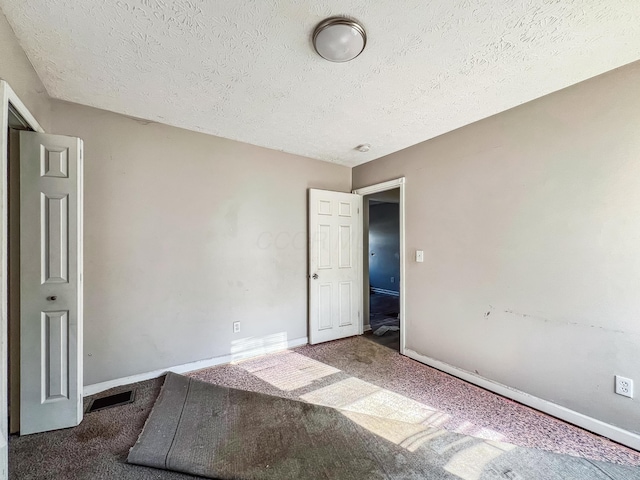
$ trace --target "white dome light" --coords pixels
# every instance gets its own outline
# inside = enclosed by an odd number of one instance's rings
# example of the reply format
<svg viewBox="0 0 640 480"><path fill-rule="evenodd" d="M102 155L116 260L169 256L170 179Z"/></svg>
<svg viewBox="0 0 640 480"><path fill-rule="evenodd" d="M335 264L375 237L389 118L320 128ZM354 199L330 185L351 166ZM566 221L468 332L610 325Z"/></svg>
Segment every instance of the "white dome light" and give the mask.
<svg viewBox="0 0 640 480"><path fill-rule="evenodd" d="M313 42L317 53L327 60L334 62L346 62L355 58L363 51L366 44L366 34L363 27L356 22L345 18L336 17L327 19L320 23L316 28L313 35Z"/></svg>

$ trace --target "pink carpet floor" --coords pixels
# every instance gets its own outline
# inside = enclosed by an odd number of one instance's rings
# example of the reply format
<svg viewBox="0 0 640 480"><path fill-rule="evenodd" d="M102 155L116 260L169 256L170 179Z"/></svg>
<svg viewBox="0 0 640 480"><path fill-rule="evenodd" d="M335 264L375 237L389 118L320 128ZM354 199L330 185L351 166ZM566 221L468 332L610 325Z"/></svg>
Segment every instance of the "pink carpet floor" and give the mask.
<svg viewBox="0 0 640 480"><path fill-rule="evenodd" d="M229 387L238 388L378 415L393 416L400 420L414 421L485 439L502 441L521 446L627 465L640 466L640 453L530 408L492 393L405 357L393 350L377 344L364 337L355 337L314 346L308 346L191 373L194 378Z"/></svg>

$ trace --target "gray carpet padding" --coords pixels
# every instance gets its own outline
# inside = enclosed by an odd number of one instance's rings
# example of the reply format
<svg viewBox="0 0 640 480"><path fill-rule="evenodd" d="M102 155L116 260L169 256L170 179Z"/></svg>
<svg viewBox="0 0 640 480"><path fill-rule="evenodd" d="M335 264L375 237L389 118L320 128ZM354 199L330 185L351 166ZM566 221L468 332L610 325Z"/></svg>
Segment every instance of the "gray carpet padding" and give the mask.
<svg viewBox="0 0 640 480"><path fill-rule="evenodd" d="M433 428L256 393L221 387L169 372L162 390L138 440L129 453L129 463L187 473L210 478L239 480L286 479L310 480L323 479L440 479L521 480L530 479L621 480L640 479L640 469L590 461L574 457L515 447L511 445L483 440Z"/></svg>

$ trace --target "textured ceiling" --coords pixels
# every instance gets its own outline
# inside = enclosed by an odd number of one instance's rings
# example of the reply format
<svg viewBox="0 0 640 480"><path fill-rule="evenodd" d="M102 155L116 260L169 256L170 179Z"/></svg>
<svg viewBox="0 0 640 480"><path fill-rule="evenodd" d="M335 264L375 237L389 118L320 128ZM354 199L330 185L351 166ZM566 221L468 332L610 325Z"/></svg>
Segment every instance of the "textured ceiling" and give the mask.
<svg viewBox="0 0 640 480"><path fill-rule="evenodd" d="M383 156L625 64L640 59L640 0L377 0L373 1L337 0L0 0L0 5L42 81L52 97L328 161L355 165ZM335 65L316 55L309 39L316 23L333 15L348 15L360 20L369 35L366 50L352 62ZM365 142L372 146L368 153L357 152L354 147Z"/></svg>

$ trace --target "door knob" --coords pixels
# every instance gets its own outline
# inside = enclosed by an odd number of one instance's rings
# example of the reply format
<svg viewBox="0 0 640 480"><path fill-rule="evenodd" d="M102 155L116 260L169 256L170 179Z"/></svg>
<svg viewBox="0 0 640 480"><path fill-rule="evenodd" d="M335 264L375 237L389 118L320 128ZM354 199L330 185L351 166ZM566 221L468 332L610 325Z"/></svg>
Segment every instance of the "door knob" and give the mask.
<svg viewBox="0 0 640 480"><path fill-rule="evenodd" d="M57 300L57 296L50 296L46 298L48 299L46 300L51 301L55 301Z"/></svg>
<svg viewBox="0 0 640 480"><path fill-rule="evenodd" d="M312 277L314 279L318 279L318 274L316 273L314 273Z"/></svg>

